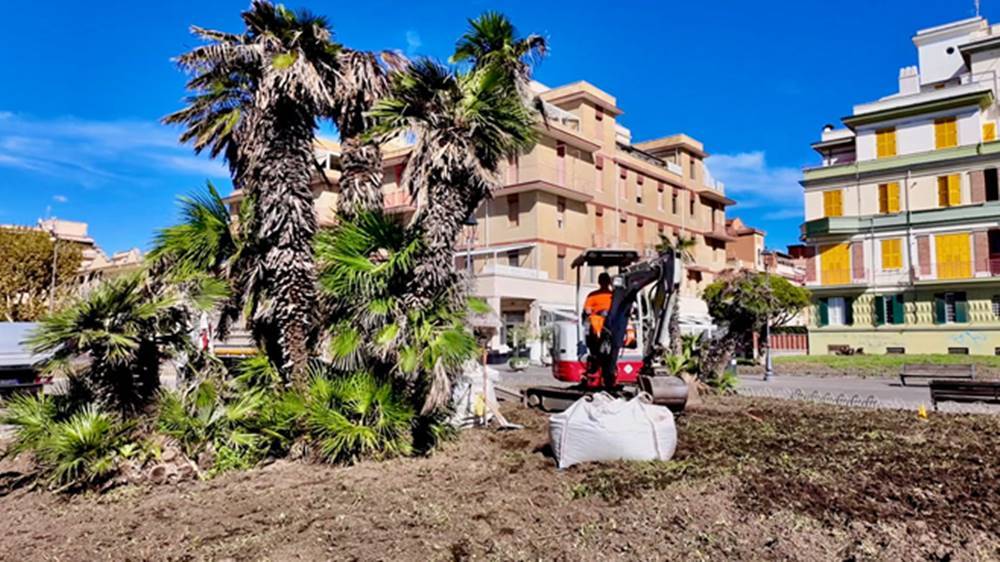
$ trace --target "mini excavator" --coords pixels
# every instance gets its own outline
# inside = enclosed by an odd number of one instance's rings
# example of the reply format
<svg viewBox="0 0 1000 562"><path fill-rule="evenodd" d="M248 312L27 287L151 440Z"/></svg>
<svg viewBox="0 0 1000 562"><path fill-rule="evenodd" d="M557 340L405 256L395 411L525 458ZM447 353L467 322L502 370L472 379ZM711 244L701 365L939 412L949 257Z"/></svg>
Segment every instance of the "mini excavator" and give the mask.
<svg viewBox="0 0 1000 562"><path fill-rule="evenodd" d="M669 326L671 315L676 314L678 294L683 272L683 262L675 251L669 249L643 261L635 250L587 249L571 263L576 272L576 318L572 321L557 321L552 340L553 375L557 380L578 383L571 386L539 386L526 389L523 396L529 406L552 412L562 411L574 402L597 392L606 392L614 396L631 398L641 393L647 394L654 403L666 406L676 413L684 410L689 390L684 380L668 373L663 365L664 354L669 347ZM586 265L592 273L596 268L617 270L613 276L611 304L599 336L591 339L590 348L585 342L584 331L591 328L583 322L580 304L581 272Z"/></svg>

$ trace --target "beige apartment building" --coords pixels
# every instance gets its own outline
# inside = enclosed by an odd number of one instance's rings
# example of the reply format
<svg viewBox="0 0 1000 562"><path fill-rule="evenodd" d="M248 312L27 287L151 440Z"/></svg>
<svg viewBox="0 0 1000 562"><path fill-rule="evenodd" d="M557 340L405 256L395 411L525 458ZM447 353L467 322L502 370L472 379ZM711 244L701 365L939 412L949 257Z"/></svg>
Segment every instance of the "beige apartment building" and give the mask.
<svg viewBox="0 0 1000 562"><path fill-rule="evenodd" d="M471 257L475 293L486 300L502 317L505 328L493 343L495 349L504 349L507 328L527 322L536 332L552 319L575 317L575 274L570 265L583 250L594 247L632 248L651 256L662 235L675 240L680 236L695 238L694 262L688 265L681 306L683 324L692 331L712 325L699 293L727 264L726 207L735 203L724 195L723 185L712 178L704 162L707 155L701 142L682 134L634 143L629 130L618 122L623 112L611 95L584 81L550 89L535 85L545 103L548 123L538 125L540 140L532 151L506 163L501 171L503 187L477 210L475 226L468 226L461 240L456 240L456 264L465 269ZM410 215L420 203L401 190L398 181L405 168L409 147L399 144L385 147L385 207L389 212ZM321 224L330 224L334 219L340 146L327 140L318 142L318 156L329 181L316 181L317 207ZM582 271L583 294L593 289L598 271ZM538 360L542 345L534 342L532 353Z"/></svg>

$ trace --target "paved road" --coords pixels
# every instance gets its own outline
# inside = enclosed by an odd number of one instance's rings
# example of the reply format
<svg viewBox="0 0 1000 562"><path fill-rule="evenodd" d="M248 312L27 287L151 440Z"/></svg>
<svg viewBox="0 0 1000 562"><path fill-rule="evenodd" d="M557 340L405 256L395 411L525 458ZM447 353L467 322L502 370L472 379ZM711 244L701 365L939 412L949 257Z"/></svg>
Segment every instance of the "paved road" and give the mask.
<svg viewBox="0 0 1000 562"><path fill-rule="evenodd" d="M741 376L737 392L742 395L819 401L851 406L875 407L916 410L922 405L932 408L928 388L922 384L902 386L897 379L887 378L827 377L775 375L771 381L764 382L760 376ZM514 373L504 365L497 365L501 386L514 390L520 390L526 387L540 385L566 385L554 379L549 368L531 367L521 373ZM1000 407L977 404L942 403L939 410L949 412L977 412L1000 413Z"/></svg>

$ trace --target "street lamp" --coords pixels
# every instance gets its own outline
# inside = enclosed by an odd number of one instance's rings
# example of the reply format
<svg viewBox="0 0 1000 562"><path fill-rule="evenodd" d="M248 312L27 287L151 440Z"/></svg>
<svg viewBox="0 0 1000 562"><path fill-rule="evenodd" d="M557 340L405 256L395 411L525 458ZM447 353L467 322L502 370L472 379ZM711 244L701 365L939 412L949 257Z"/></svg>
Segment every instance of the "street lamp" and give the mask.
<svg viewBox="0 0 1000 562"><path fill-rule="evenodd" d="M478 224L474 210L465 220L463 224L467 228L466 251L466 265L470 279L473 277L474 271L472 260L472 246L474 245L476 236L476 228Z"/></svg>
<svg viewBox="0 0 1000 562"><path fill-rule="evenodd" d="M770 340L770 306L767 312L765 323L765 339L766 345L765 364L764 381L768 382L772 380L773 376L773 367ZM767 293L769 301L772 301L771 286L771 280L769 270L769 264L765 253L764 267L765 277L767 285Z"/></svg>

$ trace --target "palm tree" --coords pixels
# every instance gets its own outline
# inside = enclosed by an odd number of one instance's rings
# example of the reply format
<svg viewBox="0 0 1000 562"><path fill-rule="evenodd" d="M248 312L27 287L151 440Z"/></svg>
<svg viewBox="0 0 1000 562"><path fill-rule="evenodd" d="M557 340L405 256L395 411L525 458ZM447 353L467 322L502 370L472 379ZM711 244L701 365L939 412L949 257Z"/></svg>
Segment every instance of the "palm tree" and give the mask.
<svg viewBox="0 0 1000 562"><path fill-rule="evenodd" d="M88 294L42 320L27 342L37 354L52 354L46 365L48 369L67 368L72 374L72 382L79 385L74 391L90 396L101 406L128 416L134 415L151 402L159 386L159 367L164 360L192 348L189 331L194 311L199 308L209 308L221 295L218 285L202 279L181 284L167 284L140 272L107 281Z"/></svg>
<svg viewBox="0 0 1000 562"><path fill-rule="evenodd" d="M388 77L373 53L348 49L342 49L338 56L339 73L334 87L335 95L334 119L337 125L341 143L341 156L340 197L338 201L338 213L342 219L348 220L359 212L372 212L382 208L382 197L381 190L383 178L381 146L365 134L372 124L368 114L375 102L384 97L388 89Z"/></svg>
<svg viewBox="0 0 1000 562"><path fill-rule="evenodd" d="M246 30L239 35L193 27L193 33L210 42L178 57L179 65L193 75L187 86L193 92L188 107L165 118L165 122L185 125L182 141L193 141L196 153L210 146L212 154L224 154L232 171L234 187L242 191L252 209L239 226L245 243L244 251L231 262L234 302L228 308L229 316L243 309L239 304L247 298L247 319L256 338L284 373L298 383L303 383L314 326L316 303L312 239L317 227L310 181L314 166L314 142L317 117L333 112L339 45L335 44L325 19L303 12L297 13L263 0L253 0L250 9L242 14Z"/></svg>
<svg viewBox="0 0 1000 562"><path fill-rule="evenodd" d="M424 193L426 204L417 209L411 225L423 234L424 245L416 266L410 288L411 306L426 306L455 287L458 279L453 262L454 244L465 220L499 185L497 168L503 159L529 150L536 142L535 115L510 88L501 71L493 67L465 72L455 72L431 60L421 58L393 76L390 95L376 104L371 113L375 121L371 134L384 139L406 132L414 133L416 138L402 183L411 194Z"/></svg>
<svg viewBox="0 0 1000 562"><path fill-rule="evenodd" d="M682 235L678 235L675 241L661 234L661 239L656 248L658 252L663 253L668 251L672 251L676 253L684 264L694 263L693 251L696 246L696 240L692 237L685 237ZM679 314L679 309L675 309L669 318L668 329L668 333L670 340L670 352L675 355L682 354L682 340L680 331Z"/></svg>
<svg viewBox="0 0 1000 562"><path fill-rule="evenodd" d="M240 243L228 208L212 182L207 182L205 192L180 198L182 221L177 224L160 230L154 239L153 247L147 256L155 271L182 278L197 274L208 274L224 279L232 258L240 252Z"/></svg>
<svg viewBox="0 0 1000 562"><path fill-rule="evenodd" d="M513 85L517 92L527 104L533 97L529 88L533 67L548 53L548 45L544 37L536 34L520 37L511 21L503 14L496 12L485 12L477 18L469 20L470 29L458 40L455 51L450 60L454 63L470 63L475 70L492 67L500 70L509 84Z"/></svg>

